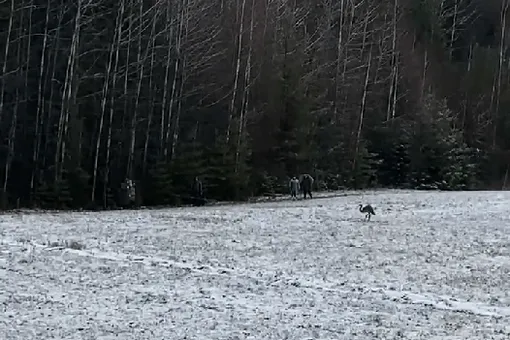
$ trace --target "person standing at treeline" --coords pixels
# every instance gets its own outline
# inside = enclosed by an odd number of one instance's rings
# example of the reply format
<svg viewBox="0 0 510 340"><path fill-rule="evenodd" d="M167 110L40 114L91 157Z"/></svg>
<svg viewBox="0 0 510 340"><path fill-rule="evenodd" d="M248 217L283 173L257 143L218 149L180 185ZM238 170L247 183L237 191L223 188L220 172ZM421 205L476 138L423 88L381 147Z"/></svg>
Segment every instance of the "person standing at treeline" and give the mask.
<svg viewBox="0 0 510 340"><path fill-rule="evenodd" d="M304 174L300 176L300 186L303 193L303 198L306 199L307 195L312 199L312 188L314 181L313 177L308 174Z"/></svg>
<svg viewBox="0 0 510 340"><path fill-rule="evenodd" d="M291 195L291 199L295 200L296 199L300 189L300 184L298 179L297 179L295 175L290 181L289 186Z"/></svg>

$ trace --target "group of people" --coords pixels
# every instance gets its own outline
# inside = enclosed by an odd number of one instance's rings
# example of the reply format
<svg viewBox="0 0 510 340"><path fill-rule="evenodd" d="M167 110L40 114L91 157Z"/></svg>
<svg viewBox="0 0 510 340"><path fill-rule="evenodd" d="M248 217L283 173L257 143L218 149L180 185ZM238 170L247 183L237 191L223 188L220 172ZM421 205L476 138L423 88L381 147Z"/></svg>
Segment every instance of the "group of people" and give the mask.
<svg viewBox="0 0 510 340"><path fill-rule="evenodd" d="M300 191L303 193L303 199L307 199L307 195L311 200L312 196L312 187L314 182L314 178L308 174L303 174L299 176L299 179L295 176L290 180L289 185L291 199L296 200L298 199L298 195ZM198 177L195 177L192 187L192 204L196 206L204 205L206 201L204 195L203 186L201 182Z"/></svg>
<svg viewBox="0 0 510 340"><path fill-rule="evenodd" d="M300 190L303 194L303 199L306 199L308 195L312 199L312 188L314 180L312 176L308 174L302 174L299 179L295 176L290 180L289 186L291 197L291 199L296 200Z"/></svg>

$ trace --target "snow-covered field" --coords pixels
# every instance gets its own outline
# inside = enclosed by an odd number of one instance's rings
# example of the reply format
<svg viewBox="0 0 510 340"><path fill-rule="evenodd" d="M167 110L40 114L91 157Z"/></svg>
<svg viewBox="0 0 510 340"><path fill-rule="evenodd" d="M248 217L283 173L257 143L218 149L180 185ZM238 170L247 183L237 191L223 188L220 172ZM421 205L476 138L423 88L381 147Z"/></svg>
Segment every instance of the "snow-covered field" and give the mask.
<svg viewBox="0 0 510 340"><path fill-rule="evenodd" d="M510 339L510 192L441 193L394 191L377 191L349 195L345 197L214 207L87 213L52 213L0 215L0 339L120 339L124 340L159 339L278 339L442 339ZM375 205L377 215L368 223L357 209L359 202ZM84 249L73 249L72 240L84 245Z"/></svg>

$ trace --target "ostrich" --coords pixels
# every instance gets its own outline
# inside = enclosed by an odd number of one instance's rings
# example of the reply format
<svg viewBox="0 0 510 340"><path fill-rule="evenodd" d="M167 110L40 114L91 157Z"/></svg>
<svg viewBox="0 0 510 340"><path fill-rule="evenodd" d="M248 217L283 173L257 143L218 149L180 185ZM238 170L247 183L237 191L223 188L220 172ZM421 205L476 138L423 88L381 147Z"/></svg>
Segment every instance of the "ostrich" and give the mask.
<svg viewBox="0 0 510 340"><path fill-rule="evenodd" d="M366 214L365 218L367 221L371 221L370 220L371 215L375 215L375 214L374 210L372 206L368 204L364 207L363 206L361 203L359 206L359 211Z"/></svg>

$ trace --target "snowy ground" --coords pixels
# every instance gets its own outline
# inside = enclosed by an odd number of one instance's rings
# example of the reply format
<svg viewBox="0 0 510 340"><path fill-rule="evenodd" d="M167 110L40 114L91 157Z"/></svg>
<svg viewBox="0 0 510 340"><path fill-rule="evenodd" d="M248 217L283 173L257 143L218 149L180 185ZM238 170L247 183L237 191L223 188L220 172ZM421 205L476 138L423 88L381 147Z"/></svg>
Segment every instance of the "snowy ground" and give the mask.
<svg viewBox="0 0 510 340"><path fill-rule="evenodd" d="M444 193L379 191L334 198L213 207L90 213L52 213L0 215L0 339L134 339L198 339L202 340L225 339L425 339L429 340L476 339L510 339L510 193L499 192ZM372 203L377 209L371 222L363 222L357 203ZM73 239L86 247L81 250L67 248Z"/></svg>

